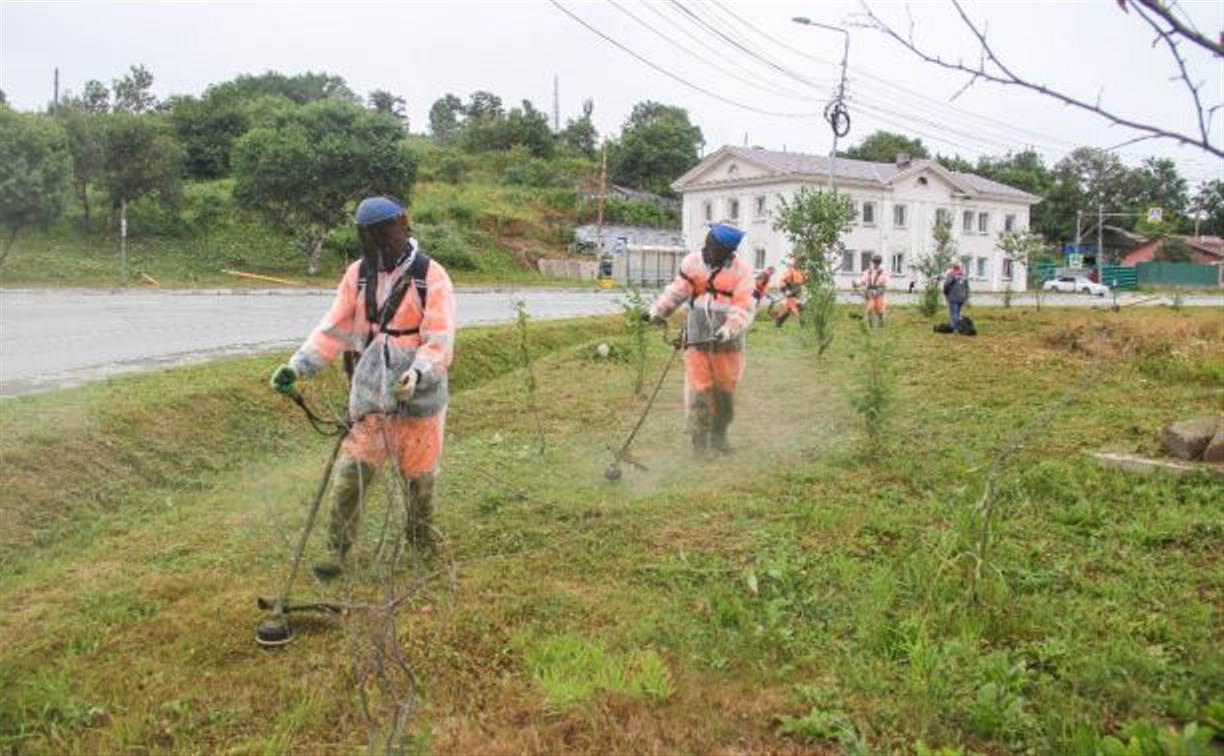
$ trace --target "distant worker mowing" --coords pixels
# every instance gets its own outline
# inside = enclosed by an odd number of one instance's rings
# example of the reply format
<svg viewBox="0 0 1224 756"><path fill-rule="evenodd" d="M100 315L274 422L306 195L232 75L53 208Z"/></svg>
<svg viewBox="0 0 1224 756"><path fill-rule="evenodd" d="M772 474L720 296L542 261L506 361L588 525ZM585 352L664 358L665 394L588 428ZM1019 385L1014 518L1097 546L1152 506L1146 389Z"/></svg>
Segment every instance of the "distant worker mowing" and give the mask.
<svg viewBox="0 0 1224 756"><path fill-rule="evenodd" d="M685 399L687 427L695 454L703 455L710 450L722 453L733 452L727 434L734 415L734 393L745 368L745 333L754 318L753 275L749 264L734 254L746 233L729 224L716 222L710 226L701 251L688 254L682 261L679 273L643 316L656 324L663 324L669 315L687 301L690 307L682 336L686 374Z"/></svg>
<svg viewBox="0 0 1224 756"><path fill-rule="evenodd" d="M800 298L807 278L797 258L792 257L779 282L779 286L783 299L780 311L775 317L774 321L777 328L782 328L787 319L792 315L798 315L802 313L803 305Z"/></svg>
<svg viewBox="0 0 1224 756"><path fill-rule="evenodd" d="M864 271L858 280L854 282L854 289L862 289L865 303L865 308L868 325L874 327L883 327L885 322L886 300L886 294L890 281L889 272L882 267L883 258L879 253L872 255L870 268Z"/></svg>
<svg viewBox="0 0 1224 756"><path fill-rule="evenodd" d="M404 477L408 494L406 534L413 546L427 552L434 548L432 521L434 483L442 450L448 395L448 375L455 339L455 302L452 284L444 267L426 256L411 236L408 214L398 199L370 196L359 204L354 217L363 257L346 270L329 310L288 363L275 370L271 386L282 393L292 393L296 380L314 375L343 354L352 366L348 419L352 424L335 465L329 540L330 558L315 565L316 577L328 579L341 575L359 523L365 496L379 469L390 456Z"/></svg>

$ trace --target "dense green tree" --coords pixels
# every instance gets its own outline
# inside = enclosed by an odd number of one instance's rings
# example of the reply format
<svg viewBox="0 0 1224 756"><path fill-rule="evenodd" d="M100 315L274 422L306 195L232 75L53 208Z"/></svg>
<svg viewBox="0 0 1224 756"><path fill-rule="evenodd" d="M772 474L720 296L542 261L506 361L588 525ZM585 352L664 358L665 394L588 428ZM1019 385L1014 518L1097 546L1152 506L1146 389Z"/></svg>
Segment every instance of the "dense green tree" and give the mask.
<svg viewBox="0 0 1224 756"><path fill-rule="evenodd" d="M1053 176L1040 155L1033 150L1023 150L1000 157L982 156L978 161L973 173L1043 198L1048 196L1053 185ZM1058 222L1052 215L1057 209L1050 203L1043 200L1030 208L1030 228L1036 233L1049 238L1057 238Z"/></svg>
<svg viewBox="0 0 1224 756"><path fill-rule="evenodd" d="M112 211L118 210L122 203L150 197L170 206L177 206L182 197L182 172L185 153L175 138L168 122L160 116L125 113L120 112L104 116L102 162L97 183L107 194Z"/></svg>
<svg viewBox="0 0 1224 756"><path fill-rule="evenodd" d="M408 117L405 111L406 101L403 97L396 96L386 90L373 90L368 98L370 108L376 112L394 117L402 122L406 132L408 129Z"/></svg>
<svg viewBox="0 0 1224 756"><path fill-rule="evenodd" d="M82 94L78 95L67 91L61 99L57 109L69 109L98 114L109 112L110 108L110 90L101 82L97 80L89 80L85 84Z"/></svg>
<svg viewBox="0 0 1224 756"><path fill-rule="evenodd" d="M1188 225L1187 216L1190 205L1189 187L1186 180L1180 175L1174 162L1167 158L1150 157L1132 173L1137 183L1136 189L1135 206L1130 210L1140 214L1146 213L1149 207L1160 207L1163 212L1162 225L1172 231L1186 230Z"/></svg>
<svg viewBox="0 0 1224 756"><path fill-rule="evenodd" d="M113 92L114 96L113 111L123 113L133 113L137 114L151 112L157 108L157 98L151 91L154 80L153 75L142 65L133 65L124 77L113 82Z"/></svg>
<svg viewBox="0 0 1224 756"><path fill-rule="evenodd" d="M558 136L558 140L565 151L571 154L592 159L597 157L598 132L593 123L592 117L594 104L594 100L588 99L583 101L581 118L569 119L566 126Z"/></svg>
<svg viewBox="0 0 1224 756"><path fill-rule="evenodd" d="M503 105L501 98L494 94L486 91L477 91L472 94L464 111L468 119L489 118L498 118L504 115Z"/></svg>
<svg viewBox="0 0 1224 756"><path fill-rule="evenodd" d="M464 148L470 151L506 151L516 146L524 147L533 157L551 158L555 149L555 138L550 128L546 114L538 110L529 101L523 100L521 108L513 108L504 116L485 115L478 117L469 117L464 126L462 141Z"/></svg>
<svg viewBox="0 0 1224 756"><path fill-rule="evenodd" d="M975 173L975 165L958 154L951 156L947 156L936 154L935 161L945 168L953 172L968 173Z"/></svg>
<svg viewBox="0 0 1224 756"><path fill-rule="evenodd" d="M327 99L339 100L351 103L360 103L360 99L347 85L342 77L330 74L309 72L292 76L271 71L256 75L241 75L231 81L210 87L207 93L220 98L232 98L242 101L252 101L264 97L281 97L299 105Z"/></svg>
<svg viewBox="0 0 1224 756"><path fill-rule="evenodd" d="M353 202L369 194L391 194L408 198L415 177L416 161L408 150L402 124L392 117L374 113L362 107L338 101L324 100L281 112L273 123L253 129L238 140L234 150L235 197L269 222L293 233L306 257L310 275L319 273L321 249L329 232L346 223Z"/></svg>
<svg viewBox="0 0 1224 756"><path fill-rule="evenodd" d="M73 185L84 216L84 224L87 229L91 219L91 207L89 190L96 182L103 169L104 161L106 115L86 108L62 107L55 112L56 119L64 129L72 162Z"/></svg>
<svg viewBox="0 0 1224 756"><path fill-rule="evenodd" d="M455 95L448 93L434 102L431 107L429 115L430 131L434 138L444 144L453 144L457 139L461 131L463 118L465 111L462 101Z"/></svg>
<svg viewBox="0 0 1224 756"><path fill-rule="evenodd" d="M873 162L893 163L899 153L908 153L912 159L927 159L931 155L920 139L907 137L897 133L880 130L867 136L857 145L839 153L842 157Z"/></svg>
<svg viewBox="0 0 1224 756"><path fill-rule="evenodd" d="M0 106L8 106L7 96L1 88L0 90Z"/></svg>
<svg viewBox="0 0 1224 756"><path fill-rule="evenodd" d="M1192 201L1191 210L1198 220L1197 231L1204 235L1224 236L1224 180L1216 179L1201 184Z"/></svg>
<svg viewBox="0 0 1224 756"><path fill-rule="evenodd" d="M0 226L5 233L0 250L0 265L5 261L22 229L50 223L61 215L67 204L71 188L71 159L68 152L67 137L62 127L51 118L17 113L6 106L0 108Z"/></svg>
<svg viewBox="0 0 1224 756"><path fill-rule="evenodd" d="M613 182L671 196L670 184L700 161L700 150L704 140L701 129L691 123L686 109L646 100L635 105L622 130L620 138L611 145L609 160L609 174Z"/></svg>

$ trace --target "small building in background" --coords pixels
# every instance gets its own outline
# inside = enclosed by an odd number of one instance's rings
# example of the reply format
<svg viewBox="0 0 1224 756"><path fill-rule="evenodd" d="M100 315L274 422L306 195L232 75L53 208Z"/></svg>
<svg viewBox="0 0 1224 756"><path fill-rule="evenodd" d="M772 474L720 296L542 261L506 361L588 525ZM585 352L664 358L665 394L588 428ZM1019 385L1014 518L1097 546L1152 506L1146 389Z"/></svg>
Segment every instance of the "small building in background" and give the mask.
<svg viewBox="0 0 1224 756"><path fill-rule="evenodd" d="M576 227L571 251L577 254L597 256L602 254L617 255L629 247L673 247L682 246L683 236L681 230L604 224L601 231L596 224Z"/></svg>

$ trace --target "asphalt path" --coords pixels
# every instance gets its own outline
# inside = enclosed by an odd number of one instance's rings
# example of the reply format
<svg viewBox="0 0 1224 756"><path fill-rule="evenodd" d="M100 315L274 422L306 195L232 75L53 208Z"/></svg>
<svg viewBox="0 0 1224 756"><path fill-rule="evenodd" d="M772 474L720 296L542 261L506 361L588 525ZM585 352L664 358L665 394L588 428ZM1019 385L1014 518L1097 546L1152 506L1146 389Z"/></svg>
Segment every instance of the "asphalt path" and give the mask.
<svg viewBox="0 0 1224 756"><path fill-rule="evenodd" d="M330 303L332 290L202 291L183 292L0 289L0 398L68 387L115 376L224 357L295 347L309 332ZM456 294L459 327L512 322L515 316L514 302L522 298L532 319L552 319L620 313L621 293L591 289L459 290ZM1042 303L1052 307L1110 307L1113 298L1047 294ZM1169 305L1170 298L1125 294L1117 299L1121 307ZM1185 295L1184 306L1224 308L1224 299L1218 295ZM997 306L1002 300L996 295L974 295L972 306ZM914 302L917 295L893 293L889 304L898 305ZM1029 306L1034 302L1031 294L1016 295L1013 306ZM848 291L840 296L843 302L862 301Z"/></svg>
<svg viewBox="0 0 1224 756"><path fill-rule="evenodd" d="M330 305L333 290L307 290L183 292L0 289L0 398L74 386L114 376L219 358L280 349L289 350L300 344ZM619 313L622 296L612 292L588 290L462 290L457 291L457 320L460 327L511 322L517 315L513 302L522 299L532 319L554 319Z"/></svg>

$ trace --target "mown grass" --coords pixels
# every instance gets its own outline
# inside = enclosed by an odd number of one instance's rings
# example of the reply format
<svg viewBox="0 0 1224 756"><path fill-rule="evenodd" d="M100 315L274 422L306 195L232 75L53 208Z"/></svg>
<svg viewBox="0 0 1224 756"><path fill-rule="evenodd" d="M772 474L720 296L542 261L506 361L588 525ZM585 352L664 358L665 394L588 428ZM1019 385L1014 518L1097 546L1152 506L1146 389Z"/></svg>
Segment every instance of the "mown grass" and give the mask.
<svg viewBox="0 0 1224 756"><path fill-rule="evenodd" d="M630 362L598 360L592 346L602 339L627 354L628 337L614 318L580 325L530 325L541 423L550 443L540 454L509 328L461 333L437 512L454 578L430 583L401 609L400 643L423 682L424 708L412 725L412 744L438 752L776 752L800 751L1105 752L1109 737L1188 750L1221 722L1222 490L1216 479L1132 478L1089 465L1085 450L1151 451L1159 426L1176 416L1221 410L1224 333L1216 313L1131 312L1116 314L1013 310L980 314L978 339L939 336L911 312L894 312L889 325L896 386L884 433L870 443L851 402L866 354L849 322L820 360L794 331L754 330L732 438L740 453L718 462L693 462L684 446L677 370L633 449L646 467L611 487L602 472L641 408ZM314 752L362 748L368 732L358 707L353 651L337 620L301 621L295 644L278 654L256 649L254 595L276 590L326 448L263 386L270 357L175 371L1 405L6 569L0 576L0 739L15 751ZM991 461L1034 418L1058 401L1064 405L1003 470L989 557L975 585L976 509ZM361 541L367 559L387 497L375 495ZM341 401L340 382L311 385L311 398L328 406ZM661 369L668 347L652 338L649 369Z"/></svg>

